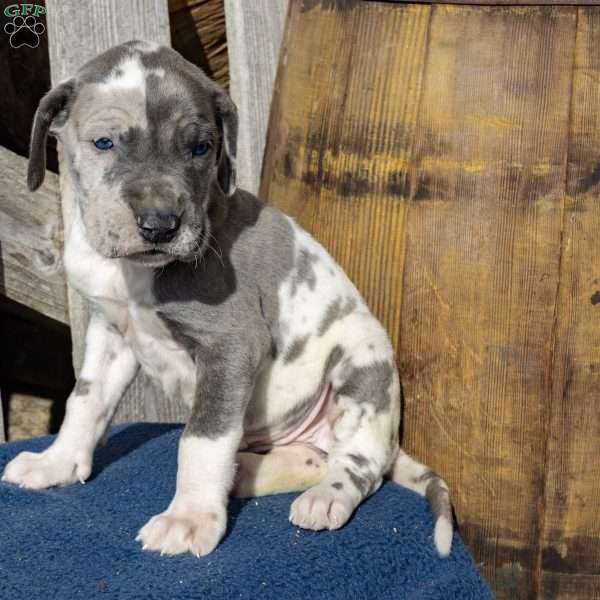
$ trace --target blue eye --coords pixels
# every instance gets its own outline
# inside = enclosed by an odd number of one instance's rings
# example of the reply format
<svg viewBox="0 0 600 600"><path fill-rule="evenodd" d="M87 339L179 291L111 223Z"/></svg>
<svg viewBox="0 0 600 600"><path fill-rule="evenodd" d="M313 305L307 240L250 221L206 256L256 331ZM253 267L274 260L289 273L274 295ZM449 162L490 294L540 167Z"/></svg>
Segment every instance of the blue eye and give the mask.
<svg viewBox="0 0 600 600"><path fill-rule="evenodd" d="M202 143L195 145L192 150L192 155L195 156L201 156L205 155L208 151L210 147L208 143Z"/></svg>
<svg viewBox="0 0 600 600"><path fill-rule="evenodd" d="M104 137L96 140L94 140L94 144L97 149L105 151L110 149L113 148L113 143L111 139L109 138Z"/></svg>

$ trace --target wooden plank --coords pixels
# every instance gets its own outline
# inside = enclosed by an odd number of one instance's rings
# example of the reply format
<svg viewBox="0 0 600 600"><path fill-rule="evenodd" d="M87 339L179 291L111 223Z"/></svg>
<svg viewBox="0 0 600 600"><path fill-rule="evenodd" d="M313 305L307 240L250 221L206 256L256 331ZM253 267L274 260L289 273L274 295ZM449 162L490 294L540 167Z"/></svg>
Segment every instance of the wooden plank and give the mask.
<svg viewBox="0 0 600 600"><path fill-rule="evenodd" d="M238 108L240 120L238 140L237 171L238 186L255 194L258 192L271 100L288 2L288 0L254 0L250 2L243 0L225 0L226 19L230 76L230 94Z"/></svg>
<svg viewBox="0 0 600 600"><path fill-rule="evenodd" d="M0 147L0 244L0 293L45 315L63 323L68 323L67 291L62 262L63 231L57 175L48 172L43 186L35 193L30 192L26 185L27 159Z"/></svg>
<svg viewBox="0 0 600 600"><path fill-rule="evenodd" d="M600 192L600 85L600 10L580 8L579 12L572 100L566 195L564 199L561 278L556 315L556 343L554 363L551 370L553 387L551 410L548 428L546 459L548 471L545 493L541 506L545 518L542 540L538 556L540 573L539 598L573 598L600 599L600 521L597 516L600 505L600 427L598 397L600 382L600 207L598 200Z"/></svg>
<svg viewBox="0 0 600 600"><path fill-rule="evenodd" d="M561 200L564 190L570 97L577 9L563 8L507 8L434 6L429 34L429 52L419 122L416 162L411 168L411 202L408 217L400 354L405 402L405 445L450 480L461 531L499 598L537 598L537 550L541 528L540 499L544 494L546 437L551 385L552 340L560 262Z"/></svg>
<svg viewBox="0 0 600 600"><path fill-rule="evenodd" d="M79 0L46 0L50 62L53 85L72 74L89 59L112 46L133 39L143 39L168 45L170 41L167 0L133 0L127 3L126 11L119 0L96 0L91 3L84 3ZM184 420L188 412L182 403L169 404L141 372L127 392L115 415L115 423L130 420ZM85 304L78 294L69 290L69 309L73 340L75 370L80 369L83 353L83 344L87 319ZM60 183L65 231L69 226L74 197L68 171L61 167Z"/></svg>

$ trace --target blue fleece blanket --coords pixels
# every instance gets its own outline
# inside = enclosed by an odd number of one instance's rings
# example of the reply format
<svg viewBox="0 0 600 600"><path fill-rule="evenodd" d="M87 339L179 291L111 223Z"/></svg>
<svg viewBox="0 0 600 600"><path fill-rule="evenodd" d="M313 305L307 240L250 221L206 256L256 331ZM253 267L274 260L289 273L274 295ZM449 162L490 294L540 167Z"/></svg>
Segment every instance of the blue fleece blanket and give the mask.
<svg viewBox="0 0 600 600"><path fill-rule="evenodd" d="M198 559L189 554L171 557L145 552L134 540L139 528L154 514L163 510L171 500L175 487L177 443L182 427L162 424L137 424L112 428L108 445L97 450L93 474L87 484L40 491L28 491L4 482L0 484L0 599L9 600L117 598L121 600L235 599L239 598L290 599L469 599L484 600L492 597L461 540L455 535L452 553L448 559L439 559L432 543L432 522L427 504L421 497L389 481L360 507L349 524L337 532L314 532L297 529L288 522L288 509L294 494L230 501L228 530L225 539L211 555ZM52 436L0 445L0 473L7 461L23 450L40 451L50 444Z"/></svg>

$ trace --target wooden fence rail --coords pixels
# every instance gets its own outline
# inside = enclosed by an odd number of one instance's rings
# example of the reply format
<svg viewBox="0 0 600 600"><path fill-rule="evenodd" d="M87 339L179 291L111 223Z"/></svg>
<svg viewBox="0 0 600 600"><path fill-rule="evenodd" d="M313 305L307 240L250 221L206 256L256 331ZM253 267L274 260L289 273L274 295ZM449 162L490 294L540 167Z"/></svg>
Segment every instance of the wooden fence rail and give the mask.
<svg viewBox="0 0 600 600"><path fill-rule="evenodd" d="M68 323L67 291L62 264L63 231L57 175L49 172L42 187L35 193L31 193L26 186L27 160L0 146L0 245L0 294L63 323Z"/></svg>

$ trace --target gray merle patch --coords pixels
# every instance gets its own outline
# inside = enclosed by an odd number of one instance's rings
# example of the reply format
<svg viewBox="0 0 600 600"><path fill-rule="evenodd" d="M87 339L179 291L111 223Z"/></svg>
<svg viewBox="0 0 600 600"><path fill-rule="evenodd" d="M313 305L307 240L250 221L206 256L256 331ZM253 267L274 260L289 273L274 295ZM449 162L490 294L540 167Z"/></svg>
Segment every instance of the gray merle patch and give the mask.
<svg viewBox="0 0 600 600"><path fill-rule="evenodd" d="M395 366L389 362L379 361L363 367L353 367L346 380L338 390L338 393L352 398L358 401L368 402L373 404L376 412L388 410L391 402L390 392L389 390L392 383L394 370Z"/></svg>

